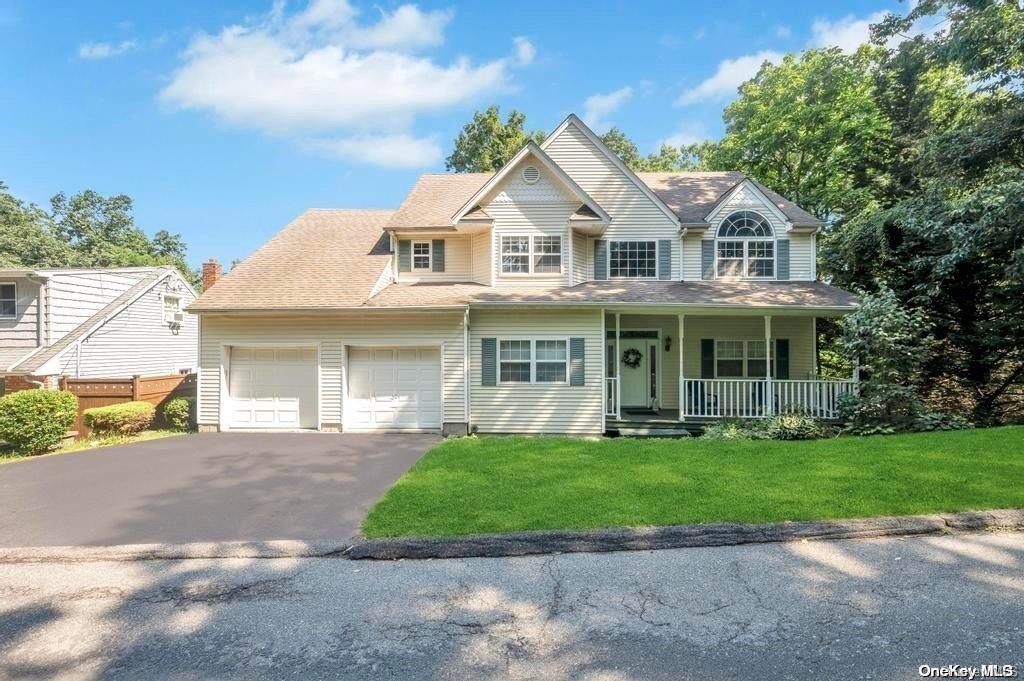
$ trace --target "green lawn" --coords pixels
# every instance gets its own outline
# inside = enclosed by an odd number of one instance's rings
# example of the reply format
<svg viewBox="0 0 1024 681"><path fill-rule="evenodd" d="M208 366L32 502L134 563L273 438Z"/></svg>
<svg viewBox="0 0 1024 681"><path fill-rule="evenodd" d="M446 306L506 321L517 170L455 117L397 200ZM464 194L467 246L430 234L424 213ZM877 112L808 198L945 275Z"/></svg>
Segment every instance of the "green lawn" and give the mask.
<svg viewBox="0 0 1024 681"><path fill-rule="evenodd" d="M362 529L367 537L418 536L450 536L477 533L700 523L720 521L760 522L914 514L975 509L1024 507L1024 426L963 431L796 442L615 439L596 441L562 438L489 437L449 440L435 447L396 484L370 512Z"/></svg>
<svg viewBox="0 0 1024 681"><path fill-rule="evenodd" d="M94 449L177 436L186 434L181 431L164 429L162 430L148 430L131 436L112 436L100 438L85 438L73 441L47 453L33 455L20 453L12 451L6 443L0 444L0 464L16 461Z"/></svg>

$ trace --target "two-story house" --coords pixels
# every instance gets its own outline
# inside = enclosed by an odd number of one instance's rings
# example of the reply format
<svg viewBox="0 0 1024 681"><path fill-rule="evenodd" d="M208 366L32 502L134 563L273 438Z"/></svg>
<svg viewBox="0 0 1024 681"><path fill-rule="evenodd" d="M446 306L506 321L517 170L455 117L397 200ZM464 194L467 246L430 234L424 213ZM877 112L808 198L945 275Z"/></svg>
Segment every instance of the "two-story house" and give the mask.
<svg viewBox="0 0 1024 681"><path fill-rule="evenodd" d="M758 417L789 409L835 419L838 396L853 389L853 381L820 381L816 371L816 318L842 315L857 306L854 295L816 280L815 236L822 223L804 210L740 173L633 173L575 116L570 116L539 145L530 142L497 173L423 175L397 211L311 210L303 214L189 307L201 317L199 423L205 429L437 430L446 433L569 433L590 436L636 424L671 424L731 416Z"/></svg>
<svg viewBox="0 0 1024 681"><path fill-rule="evenodd" d="M42 387L56 388L61 376L80 378L117 378L175 373L197 367L198 321L184 310L196 297L196 292L173 267L125 267L105 269L64 268L0 269L0 372L6 392Z"/></svg>

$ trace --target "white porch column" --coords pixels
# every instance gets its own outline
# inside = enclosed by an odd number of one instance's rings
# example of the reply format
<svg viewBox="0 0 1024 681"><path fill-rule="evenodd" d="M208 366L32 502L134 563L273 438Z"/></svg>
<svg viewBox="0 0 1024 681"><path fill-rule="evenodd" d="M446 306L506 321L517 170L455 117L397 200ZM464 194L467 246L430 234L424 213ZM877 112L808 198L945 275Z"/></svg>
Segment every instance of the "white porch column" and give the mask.
<svg viewBox="0 0 1024 681"><path fill-rule="evenodd" d="M619 344L620 342L620 312L615 312L615 341L614 345L615 351L614 367L616 380L615 384L616 390L616 417L621 419L621 373L620 360L621 356Z"/></svg>
<svg viewBox="0 0 1024 681"><path fill-rule="evenodd" d="M684 362L685 318L685 314L678 314L678 339L679 383L678 389L679 395L679 416L680 420L685 420L687 410L685 402L686 399Z"/></svg>
<svg viewBox="0 0 1024 681"><path fill-rule="evenodd" d="M771 342L772 338L771 327L771 322L772 318L769 314L764 316L765 330L766 370L766 380L764 400L764 411L766 416L772 416L774 412L774 406L772 378L772 363Z"/></svg>

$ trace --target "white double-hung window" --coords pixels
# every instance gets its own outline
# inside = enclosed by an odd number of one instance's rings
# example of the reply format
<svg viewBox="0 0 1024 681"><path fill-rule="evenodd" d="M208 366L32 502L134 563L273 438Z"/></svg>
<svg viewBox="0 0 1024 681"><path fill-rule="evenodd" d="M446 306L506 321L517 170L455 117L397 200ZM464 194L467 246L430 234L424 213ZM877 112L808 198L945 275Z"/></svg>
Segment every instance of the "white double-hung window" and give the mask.
<svg viewBox="0 0 1024 681"><path fill-rule="evenodd" d="M728 216L722 223L718 231L716 241L717 276L721 278L773 278L775 274L775 242L772 227L764 217L754 211L738 211Z"/></svg>
<svg viewBox="0 0 1024 681"><path fill-rule="evenodd" d="M562 236L502 235L501 240L501 274L560 274L562 270Z"/></svg>
<svg viewBox="0 0 1024 681"><path fill-rule="evenodd" d="M766 344L764 340L717 340L715 346L715 378L765 378L767 371L767 365ZM773 360L775 355L774 341L772 347Z"/></svg>
<svg viewBox="0 0 1024 681"><path fill-rule="evenodd" d="M13 318L17 316L17 287L15 283L0 283L0 318Z"/></svg>
<svg viewBox="0 0 1024 681"><path fill-rule="evenodd" d="M432 270L432 264L431 241L412 241L412 270Z"/></svg>
<svg viewBox="0 0 1024 681"><path fill-rule="evenodd" d="M499 383L525 383L558 384L567 382L568 370L568 342L564 339L503 339L498 341Z"/></svg>

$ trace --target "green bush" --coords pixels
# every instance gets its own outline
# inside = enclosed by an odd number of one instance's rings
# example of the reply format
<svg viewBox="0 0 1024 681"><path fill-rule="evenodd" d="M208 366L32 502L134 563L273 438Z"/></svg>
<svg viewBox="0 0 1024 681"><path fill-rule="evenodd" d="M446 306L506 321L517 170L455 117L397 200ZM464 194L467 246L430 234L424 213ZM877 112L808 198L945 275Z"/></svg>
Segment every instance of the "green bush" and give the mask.
<svg viewBox="0 0 1024 681"><path fill-rule="evenodd" d="M765 436L753 425L743 421L735 420L727 420L711 424L705 427L701 438L707 440L727 441L765 439Z"/></svg>
<svg viewBox="0 0 1024 681"><path fill-rule="evenodd" d="M52 449L62 440L75 422L78 403L77 398L71 392L39 389L16 392L0 399L0 437L21 453L39 453Z"/></svg>
<svg viewBox="0 0 1024 681"><path fill-rule="evenodd" d="M163 411L163 415L168 425L177 430L187 430L191 428L193 410L195 401L187 398L177 397L168 401L165 405Z"/></svg>
<svg viewBox="0 0 1024 681"><path fill-rule="evenodd" d="M949 431L973 428L973 424L963 417L955 414L947 414L940 412L927 412L917 416L909 427L916 432Z"/></svg>
<svg viewBox="0 0 1024 681"><path fill-rule="evenodd" d="M767 439L778 440L808 440L828 437L832 432L820 421L803 414L781 414L766 419L757 424L757 428Z"/></svg>
<svg viewBox="0 0 1024 681"><path fill-rule="evenodd" d="M141 400L107 406L88 409L84 412L84 422L98 436L112 435L125 435L137 433L145 430L151 426L155 416L155 405Z"/></svg>

